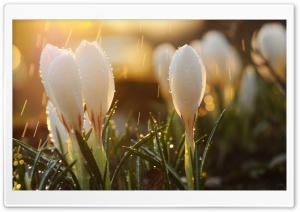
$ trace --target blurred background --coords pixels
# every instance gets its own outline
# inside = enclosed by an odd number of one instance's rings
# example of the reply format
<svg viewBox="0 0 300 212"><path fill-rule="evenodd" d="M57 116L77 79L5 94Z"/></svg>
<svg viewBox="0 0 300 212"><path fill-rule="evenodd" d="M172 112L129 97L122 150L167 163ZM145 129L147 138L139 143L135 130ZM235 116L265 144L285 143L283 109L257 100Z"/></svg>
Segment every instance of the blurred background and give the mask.
<svg viewBox="0 0 300 212"><path fill-rule="evenodd" d="M147 124L150 112L156 115L160 113L164 122L173 109L171 96L164 84L168 81L164 75L164 62L169 63L176 49L186 44L191 45L202 59L207 70L207 83L204 98L199 108L199 114L195 128L195 139L209 133L221 112L226 109L223 119L215 135L208 162L206 189L221 190L279 190L286 189L286 124L285 63L274 56L275 52L282 52L285 61L285 49L280 46L262 47L270 41L278 41L277 37L273 38L266 32L259 33L263 26L270 23L280 25L285 31L286 21L273 20L120 20L14 20L13 28L13 137L27 142L36 147L41 140L45 140L49 134L46 124L46 111L47 97L40 79L39 66L40 54L47 43L74 51L82 40L98 41L106 52L113 67L116 89L114 100L118 100L118 107L113 117L118 134L125 132L125 124L131 110L134 119L138 121L141 133L147 133ZM184 130L179 117L175 113L172 142L177 146ZM159 49L163 43L168 43L166 47ZM272 53L267 56L268 47ZM160 61L165 55L166 61Z"/></svg>

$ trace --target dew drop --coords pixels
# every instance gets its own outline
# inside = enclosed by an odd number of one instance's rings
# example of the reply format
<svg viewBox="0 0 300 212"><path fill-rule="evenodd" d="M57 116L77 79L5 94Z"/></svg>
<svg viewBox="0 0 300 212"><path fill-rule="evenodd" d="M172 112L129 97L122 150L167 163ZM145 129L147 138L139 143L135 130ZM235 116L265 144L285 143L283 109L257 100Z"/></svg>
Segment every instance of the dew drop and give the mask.
<svg viewBox="0 0 300 212"><path fill-rule="evenodd" d="M172 93L172 90L170 88L169 92Z"/></svg>

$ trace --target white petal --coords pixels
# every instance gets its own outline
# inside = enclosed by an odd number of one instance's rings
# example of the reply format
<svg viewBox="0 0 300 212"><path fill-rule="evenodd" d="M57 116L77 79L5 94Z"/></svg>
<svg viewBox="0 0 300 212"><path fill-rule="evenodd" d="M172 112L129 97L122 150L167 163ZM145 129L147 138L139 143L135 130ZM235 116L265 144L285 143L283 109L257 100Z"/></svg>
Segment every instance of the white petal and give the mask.
<svg viewBox="0 0 300 212"><path fill-rule="evenodd" d="M64 147L67 147L67 138L68 138L66 129L65 128L59 119L56 109L55 109L53 103L52 105L51 101L48 101L47 106L47 126L50 133L50 136L51 140L56 148L62 153L63 152L60 145L59 141L59 137L60 138L63 150L65 151ZM59 132L59 136L58 134Z"/></svg>
<svg viewBox="0 0 300 212"><path fill-rule="evenodd" d="M278 23L271 23L263 25L263 26L259 31L257 34L257 44L256 44L258 49L261 53L262 55L269 63L279 76L281 79L285 80L286 59L286 31L284 27L280 24Z"/></svg>
<svg viewBox="0 0 300 212"><path fill-rule="evenodd" d="M154 51L154 66L155 74L159 84L160 88L160 90L165 98L167 99L171 99L171 95L169 91L170 90L169 85L168 79L169 75L169 67L172 59L174 55L176 49L175 48L172 44L168 43L166 43L159 45Z"/></svg>
<svg viewBox="0 0 300 212"><path fill-rule="evenodd" d="M169 77L170 86L174 105L177 112L184 119L192 121L197 113L197 110L202 100L204 93L206 82L206 73L205 68L201 60L198 56L193 48L187 45L185 45L177 50L175 54L171 63Z"/></svg>
<svg viewBox="0 0 300 212"><path fill-rule="evenodd" d="M195 40L191 42L191 45L196 51L203 61L206 68L208 81L217 84L221 85L225 83L230 83L237 79L240 73L242 65L241 64L241 60L239 55L236 50L232 47L226 38L221 32L213 30L206 33L201 40Z"/></svg>
<svg viewBox="0 0 300 212"><path fill-rule="evenodd" d="M256 95L257 91L256 76L255 68L251 65L248 65L245 69L243 75L241 83L241 87L240 94L239 98L242 105L247 109L251 112L254 108Z"/></svg>
<svg viewBox="0 0 300 212"><path fill-rule="evenodd" d="M65 54L57 57L50 66L48 76L49 80L49 84L51 88L52 93L55 100L53 103L56 109L60 112L67 123L63 123L68 126L69 130L73 129L81 132L83 121L83 106L81 86L79 77L78 68L74 59L70 54Z"/></svg>
<svg viewBox="0 0 300 212"><path fill-rule="evenodd" d="M51 90L49 86L48 74L49 68L53 61L59 56L63 54L65 54L66 50L59 49L59 48L50 44L47 44L43 50L41 54L40 61L40 70L43 86L44 84L45 91L47 95L51 101L54 101L54 99L52 96Z"/></svg>
<svg viewBox="0 0 300 212"><path fill-rule="evenodd" d="M84 40L80 44L76 52L76 61L79 67L81 79L83 95L85 100L86 105L91 109L96 116L104 117L108 111L112 102L114 94L115 88L114 79L112 70L111 65L106 54L100 45L96 42L91 43Z"/></svg>

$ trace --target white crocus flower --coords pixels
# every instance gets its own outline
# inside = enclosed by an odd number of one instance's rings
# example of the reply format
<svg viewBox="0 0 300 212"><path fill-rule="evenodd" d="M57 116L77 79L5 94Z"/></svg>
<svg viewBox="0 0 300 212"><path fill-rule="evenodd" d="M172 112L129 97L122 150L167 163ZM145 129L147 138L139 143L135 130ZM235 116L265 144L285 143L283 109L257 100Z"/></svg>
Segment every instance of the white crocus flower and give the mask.
<svg viewBox="0 0 300 212"><path fill-rule="evenodd" d="M250 113L252 113L255 108L254 108L257 91L257 86L256 73L254 68L252 65L248 65L244 70L243 76L242 77L240 93L239 98L241 105Z"/></svg>
<svg viewBox="0 0 300 212"><path fill-rule="evenodd" d="M224 34L220 32L215 30L211 30L204 34L201 40L195 40L191 42L191 45L196 51L201 58L206 68L208 84L212 84L215 89L214 91L219 95L218 97L220 100L221 105L228 106L234 97L235 93L235 83L239 77L242 67L241 59L238 53L234 47L230 44Z"/></svg>
<svg viewBox="0 0 300 212"><path fill-rule="evenodd" d="M207 78L208 82L220 86L231 84L237 79L240 73L242 67L241 64L241 59L238 53L228 41L224 35L224 34L216 30L212 30L205 33L201 40L195 40L191 42L191 45L196 51L203 61L206 68L207 74Z"/></svg>
<svg viewBox="0 0 300 212"><path fill-rule="evenodd" d="M168 81L169 69L171 61L176 50L174 46L172 44L168 43L164 43L155 48L154 53L154 62L153 60L154 66L155 74L160 87L159 86L160 91L167 102L169 107L171 100L171 95L169 91L170 90Z"/></svg>
<svg viewBox="0 0 300 212"><path fill-rule="evenodd" d="M68 146L67 148L67 143L68 137L67 132L64 126L61 122L58 116L58 114L51 101L48 100L46 109L47 117L47 127L50 133L50 137L52 142L57 149L63 154L67 152Z"/></svg>
<svg viewBox="0 0 300 212"><path fill-rule="evenodd" d="M194 136L193 131L198 109L202 100L204 94L206 82L206 73L205 68L201 60L193 48L187 45L182 46L175 53L170 66L169 79L170 87L173 101L175 109L178 114L181 118L184 124L186 136L185 145L185 168L188 185L188 189L193 189L193 172L191 164L192 164L191 154L193 158L194 149Z"/></svg>
<svg viewBox="0 0 300 212"><path fill-rule="evenodd" d="M273 69L275 73L271 73L284 82L286 79L286 31L283 25L276 23L268 23L263 25L261 29L256 33L254 33L251 44L253 49L254 49L254 53L252 53L252 57L254 61L257 65L263 65L259 63L259 58L255 52L259 54L262 58L264 62L267 62L269 66Z"/></svg>
<svg viewBox="0 0 300 212"><path fill-rule="evenodd" d="M91 43L84 40L80 44L76 52L76 61L78 65L81 78L82 90L87 109L88 114L91 122L94 135L95 139L89 142L93 151L94 156L97 162L101 173L103 174L106 169L107 160L103 145L102 144L102 126L104 122L105 117L111 105L114 95L115 89L114 78L110 62L106 54L100 45L95 41ZM109 175L108 166L107 169L107 175L105 185L106 189L110 189Z"/></svg>
<svg viewBox="0 0 300 212"><path fill-rule="evenodd" d="M42 52L40 64L41 64L41 75L45 90L49 98L53 104L59 117L67 132L71 140L68 140L68 155L71 161L76 159L75 170L74 170L82 189L89 189L89 177L84 165L85 159L81 152L76 138L75 131L82 133L83 123L83 101L80 78L78 68L74 58L74 53L67 50L62 50L48 44Z"/></svg>

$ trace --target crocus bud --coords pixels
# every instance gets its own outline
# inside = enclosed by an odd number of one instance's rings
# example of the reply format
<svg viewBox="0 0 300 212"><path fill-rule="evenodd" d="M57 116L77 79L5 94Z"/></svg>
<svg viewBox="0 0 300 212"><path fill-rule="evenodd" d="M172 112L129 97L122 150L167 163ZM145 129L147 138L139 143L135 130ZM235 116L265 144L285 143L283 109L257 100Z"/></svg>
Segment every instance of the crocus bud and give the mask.
<svg viewBox="0 0 300 212"><path fill-rule="evenodd" d="M185 45L177 50L170 65L169 80L171 92L175 109L178 114L182 119L185 125L189 127L193 125L197 114L198 108L202 100L204 94L206 82L206 75L205 68L201 60L198 56L193 48L187 45Z"/></svg>
<svg viewBox="0 0 300 212"><path fill-rule="evenodd" d="M213 30L204 34L201 40L195 40L191 42L191 45L202 59L207 71L207 78L208 82L220 86L230 84L236 80L240 73L241 69L241 60L238 53L228 41L224 35L224 34L218 31Z"/></svg>
<svg viewBox="0 0 300 212"><path fill-rule="evenodd" d="M201 60L193 48L187 45L182 46L175 53L170 66L169 79L173 102L175 107L176 111L181 118L184 124L186 136L185 145L185 168L187 181L189 190L194 188L193 180L193 172L192 165L194 149L194 139L193 130L195 121L197 114L198 108L202 100L204 94L206 82L206 73L205 68Z"/></svg>
<svg viewBox="0 0 300 212"><path fill-rule="evenodd" d="M79 74L78 72L78 68L74 59L71 54L64 54L55 58L51 64L48 71L48 82L50 89L51 87L52 98L55 98L53 103L57 111L62 122L66 128L68 132L76 130L80 132L82 131L83 119L83 104L81 87ZM44 84L47 82L45 80Z"/></svg>
<svg viewBox="0 0 300 212"><path fill-rule="evenodd" d="M51 101L48 100L46 109L47 117L47 126L50 133L50 137L52 142L57 149L63 154L67 151L67 140L68 138L67 133L65 128L61 122L59 118L56 110L54 107L54 106Z"/></svg>
<svg viewBox="0 0 300 212"><path fill-rule="evenodd" d="M80 44L76 52L76 61L78 65L81 77L82 91L87 108L88 113L94 130L98 138L102 137L101 136L101 129L105 116L109 109L111 105L114 95L115 87L113 74L110 62L106 54L100 45L95 41L91 43L84 40Z"/></svg>
<svg viewBox="0 0 300 212"><path fill-rule="evenodd" d="M256 77L256 73L254 68L252 65L248 65L244 70L241 83L241 87L240 92L239 99L242 106L244 108L250 113L252 113L254 109L257 90L257 86L256 81L257 83Z"/></svg>
<svg viewBox="0 0 300 212"><path fill-rule="evenodd" d="M286 77L286 31L283 25L276 23L268 23L263 25L261 29L256 33L254 33L251 44L254 51L252 54L252 58L257 65L261 65L258 57L255 52L258 52L264 61L269 63L268 64L275 72L275 73L280 79L285 81Z"/></svg>
<svg viewBox="0 0 300 212"><path fill-rule="evenodd" d="M160 87L160 91L163 96L166 100L168 102L172 101L171 100L171 95L169 91L170 90L169 85L168 79L169 71L169 67L174 54L176 49L175 48L172 44L168 43L166 43L159 45L154 51L154 62L153 60L154 66L155 74Z"/></svg>

